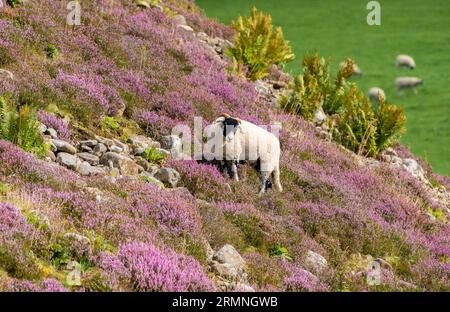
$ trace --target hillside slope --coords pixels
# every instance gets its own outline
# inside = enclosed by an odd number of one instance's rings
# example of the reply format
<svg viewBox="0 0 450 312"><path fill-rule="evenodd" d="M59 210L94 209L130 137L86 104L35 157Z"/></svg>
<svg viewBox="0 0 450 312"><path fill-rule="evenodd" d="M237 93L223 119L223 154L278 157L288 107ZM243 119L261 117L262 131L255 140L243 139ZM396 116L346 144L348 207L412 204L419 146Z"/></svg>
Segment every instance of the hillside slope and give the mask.
<svg viewBox="0 0 450 312"><path fill-rule="evenodd" d="M129 1L116 1L112 7L109 1L81 1L82 26L66 26L66 6L49 0L41 0L6 9L0 13L0 68L9 71L14 77L0 75L0 94L7 94L16 105L31 105L39 108L41 121L47 128L55 128L62 143L51 139L51 130L45 136L56 154L48 153L47 160L40 160L8 142L0 140L0 290L13 291L122 291L286 290L290 291L449 290L450 252L448 219L450 206L448 178L435 175L417 159L400 145L387 156L397 155L403 166L360 157L321 136L321 130L299 117L285 114L274 105L278 91L268 82L252 83L229 74L223 50L234 35L230 29L206 18L189 0L165 1L161 7L142 8ZM201 116L207 125L223 112L260 124L281 123L283 193L270 192L258 198L257 174L247 166L240 166L241 182L233 182L222 176L216 167L191 161L166 160L164 165L144 163L132 152L144 146L160 146L175 125L182 123L192 125L194 116ZM371 286L366 283L367 270L375 258L381 267L381 282ZM165 186L154 178L153 170Z"/></svg>

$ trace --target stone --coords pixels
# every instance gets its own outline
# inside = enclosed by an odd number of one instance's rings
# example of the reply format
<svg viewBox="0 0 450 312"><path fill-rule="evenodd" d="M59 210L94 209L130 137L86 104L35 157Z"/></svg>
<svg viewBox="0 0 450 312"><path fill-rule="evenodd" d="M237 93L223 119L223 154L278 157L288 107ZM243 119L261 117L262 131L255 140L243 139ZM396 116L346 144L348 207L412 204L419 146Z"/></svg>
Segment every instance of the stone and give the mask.
<svg viewBox="0 0 450 312"><path fill-rule="evenodd" d="M105 138L100 136L95 136L95 140L99 141L98 142L103 144L107 146L108 147L112 146L113 144L114 146L114 141L110 139Z"/></svg>
<svg viewBox="0 0 450 312"><path fill-rule="evenodd" d="M128 145L127 145L120 141L116 139L113 139L114 142L116 146L117 146L122 149L123 152L128 153L129 151L129 149Z"/></svg>
<svg viewBox="0 0 450 312"><path fill-rule="evenodd" d="M175 25L179 26L180 25L186 25L187 27L187 23L185 17L182 15L178 14L173 17L173 21Z"/></svg>
<svg viewBox="0 0 450 312"><path fill-rule="evenodd" d="M148 173L146 172L144 172L140 174L140 178L141 176L144 181L145 179L145 182L153 184L157 186L162 189L164 188L164 184L160 181Z"/></svg>
<svg viewBox="0 0 450 312"><path fill-rule="evenodd" d="M5 69L0 69L0 77L8 78L9 79L14 80L14 76L12 72Z"/></svg>
<svg viewBox="0 0 450 312"><path fill-rule="evenodd" d="M166 135L168 136L163 136L161 139L161 147L165 149L170 150L177 149L177 150L181 149L182 142L180 137L175 135Z"/></svg>
<svg viewBox="0 0 450 312"><path fill-rule="evenodd" d="M100 156L105 153L107 152L107 147L106 145L102 143L98 143L94 148L93 151L95 155Z"/></svg>
<svg viewBox="0 0 450 312"><path fill-rule="evenodd" d="M61 152L59 153L58 154L56 160L59 164L64 166L72 170L73 170L77 171L79 168L81 164L81 161L74 155L65 152Z"/></svg>
<svg viewBox="0 0 450 312"><path fill-rule="evenodd" d="M97 156L89 153L83 152L82 153L78 153L77 156L83 160L87 162L91 165L93 166L97 166L99 164L100 160L101 159Z"/></svg>
<svg viewBox="0 0 450 312"><path fill-rule="evenodd" d="M53 139L51 142L56 148L57 151L71 154L75 154L77 153L77 149L74 146L67 142L60 140Z"/></svg>
<svg viewBox="0 0 450 312"><path fill-rule="evenodd" d="M124 150L122 148L115 145L111 145L113 146L110 146L109 150L112 152L118 153L122 153Z"/></svg>
<svg viewBox="0 0 450 312"><path fill-rule="evenodd" d="M195 30L191 27L187 25L178 25L177 27L182 30L189 33L193 33L194 31Z"/></svg>
<svg viewBox="0 0 450 312"><path fill-rule="evenodd" d="M51 135L49 136L53 139L57 139L58 138L58 134L56 130L52 128L47 128L47 131L46 129L45 134Z"/></svg>
<svg viewBox="0 0 450 312"><path fill-rule="evenodd" d="M112 152L106 152L100 159L100 163L106 166L117 168L119 169L121 174L124 175L138 175L139 173L139 169L137 164L132 160L128 157Z"/></svg>
<svg viewBox="0 0 450 312"><path fill-rule="evenodd" d="M414 176L418 177L422 179L424 178L424 171L422 167L418 164L416 160L412 159L404 159L403 162L403 167L408 171Z"/></svg>
<svg viewBox="0 0 450 312"><path fill-rule="evenodd" d="M214 262L212 265L212 269L218 274L223 277L228 279L235 280L239 279L240 275L240 273L236 267L232 264L228 263L222 263Z"/></svg>
<svg viewBox="0 0 450 312"><path fill-rule="evenodd" d="M136 156L135 161L137 165L142 167L144 171L148 171L150 169L150 165L151 165L148 161L141 157L137 157Z"/></svg>
<svg viewBox="0 0 450 312"><path fill-rule="evenodd" d="M327 117L322 108L321 108L315 113L314 118L314 122L316 126L320 126L321 125L326 121Z"/></svg>
<svg viewBox="0 0 450 312"><path fill-rule="evenodd" d="M108 173L109 176L113 178L121 177L120 176L120 170L117 168L109 168Z"/></svg>
<svg viewBox="0 0 450 312"><path fill-rule="evenodd" d="M79 173L84 176L93 176L103 174L105 173L104 169L97 167L93 166L87 162L85 161L83 162L82 162L78 170Z"/></svg>
<svg viewBox="0 0 450 312"><path fill-rule="evenodd" d="M80 150L84 152L93 153L93 149L91 147L84 145L80 145L79 147L79 151Z"/></svg>
<svg viewBox="0 0 450 312"><path fill-rule="evenodd" d="M160 148L156 148L156 151L162 154L167 157L171 155L171 152L165 149Z"/></svg>
<svg viewBox="0 0 450 312"><path fill-rule="evenodd" d="M170 189L170 191L175 192L176 192L183 195L188 197L192 197L192 195L189 190L185 187L175 187L177 188Z"/></svg>
<svg viewBox="0 0 450 312"><path fill-rule="evenodd" d="M176 170L171 168L164 167L159 169L157 173L156 172L155 177L164 183L170 185L170 187L175 188L177 185L180 179L180 175Z"/></svg>
<svg viewBox="0 0 450 312"><path fill-rule="evenodd" d="M56 162L56 157L54 153L50 150L49 149L46 153L46 156L49 160L54 162L55 160Z"/></svg>
<svg viewBox="0 0 450 312"><path fill-rule="evenodd" d="M328 264L326 259L321 255L310 250L310 252L309 250L305 259L305 267L310 270L316 272L314 273L319 273L328 268Z"/></svg>
<svg viewBox="0 0 450 312"><path fill-rule="evenodd" d="M80 144L82 146L87 146L92 148L96 146L98 143L98 141L96 140L83 140L85 141L81 141Z"/></svg>
<svg viewBox="0 0 450 312"><path fill-rule="evenodd" d="M128 139L128 143L129 143L135 148L148 148L152 146L153 146L153 141L149 138L145 136L139 135L135 136L133 136Z"/></svg>
<svg viewBox="0 0 450 312"><path fill-rule="evenodd" d="M39 126L39 130L41 134L44 134L47 130L47 126L45 124L41 123Z"/></svg>
<svg viewBox="0 0 450 312"><path fill-rule="evenodd" d="M245 266L245 261L237 251L232 245L226 244L219 250L214 254L214 260L215 260L222 264L229 264L234 267L237 271L243 271Z"/></svg>

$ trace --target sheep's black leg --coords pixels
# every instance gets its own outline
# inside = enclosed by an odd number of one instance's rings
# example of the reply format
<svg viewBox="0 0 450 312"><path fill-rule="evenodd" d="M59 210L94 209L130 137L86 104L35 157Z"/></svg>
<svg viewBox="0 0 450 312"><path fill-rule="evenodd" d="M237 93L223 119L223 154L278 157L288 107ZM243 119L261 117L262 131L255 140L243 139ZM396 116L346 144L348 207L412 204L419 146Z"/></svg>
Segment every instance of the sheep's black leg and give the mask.
<svg viewBox="0 0 450 312"><path fill-rule="evenodd" d="M269 172L259 172L260 182L261 180L259 195L261 195L266 192L268 184L269 186L269 183L271 187L271 183L268 178L269 178L270 174Z"/></svg>
<svg viewBox="0 0 450 312"><path fill-rule="evenodd" d="M232 161L231 167L232 177L235 181L239 181L239 179L237 167L237 161Z"/></svg>

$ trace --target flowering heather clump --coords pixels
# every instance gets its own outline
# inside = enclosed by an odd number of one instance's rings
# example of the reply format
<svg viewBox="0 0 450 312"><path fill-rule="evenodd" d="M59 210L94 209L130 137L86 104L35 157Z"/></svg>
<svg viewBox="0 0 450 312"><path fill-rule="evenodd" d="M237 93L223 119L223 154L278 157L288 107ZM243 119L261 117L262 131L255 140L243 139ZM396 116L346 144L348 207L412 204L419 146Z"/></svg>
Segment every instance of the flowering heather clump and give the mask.
<svg viewBox="0 0 450 312"><path fill-rule="evenodd" d="M183 161L169 160L168 166L172 167L180 172L184 186L188 188L190 192L198 197L202 197L206 199L214 199L223 198L223 197L227 191L224 185L225 185L226 181L217 168L211 165L203 164L193 160L187 161Z"/></svg>
<svg viewBox="0 0 450 312"><path fill-rule="evenodd" d="M322 284L318 279L318 278L308 271L294 265L292 265L288 262L284 260L280 260L283 266L286 270L288 275L283 281L283 285L286 291L321 291L325 291L329 290L327 286Z"/></svg>
<svg viewBox="0 0 450 312"><path fill-rule="evenodd" d="M10 291L17 292L69 292L57 279L51 278L42 281L37 285L28 280L22 281L18 280L14 280L11 287Z"/></svg>
<svg viewBox="0 0 450 312"><path fill-rule="evenodd" d="M19 277L24 277L36 274L36 268L29 253L31 229L25 218L15 206L6 203L0 202L0 267L5 269L6 271Z"/></svg>
<svg viewBox="0 0 450 312"><path fill-rule="evenodd" d="M190 257L183 256L169 249L159 249L150 243L132 243L121 247L119 254L119 258L130 272L132 281L135 289L139 291L168 291L172 292L177 291L210 291L214 290L214 285L204 272L201 266L197 261Z"/></svg>
<svg viewBox="0 0 450 312"><path fill-rule="evenodd" d="M70 141L72 133L71 132L69 125L60 118L53 115L42 110L38 112L38 117L41 122L45 125L50 128L52 128L57 131L59 139L60 138L61 139Z"/></svg>

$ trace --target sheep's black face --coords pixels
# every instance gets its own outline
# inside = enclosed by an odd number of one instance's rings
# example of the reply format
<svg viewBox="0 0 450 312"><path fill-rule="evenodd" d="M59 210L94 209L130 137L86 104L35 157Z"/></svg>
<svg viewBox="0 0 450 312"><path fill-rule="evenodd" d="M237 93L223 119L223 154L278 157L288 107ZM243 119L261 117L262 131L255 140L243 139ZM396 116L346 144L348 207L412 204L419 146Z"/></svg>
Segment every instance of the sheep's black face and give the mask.
<svg viewBox="0 0 450 312"><path fill-rule="evenodd" d="M224 127L223 128L223 135L226 139L227 141L231 141L234 137L234 135L236 132L240 124L240 121L236 119L229 117L230 118L225 118L225 119L223 123Z"/></svg>

